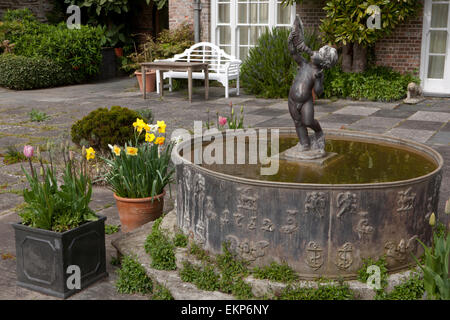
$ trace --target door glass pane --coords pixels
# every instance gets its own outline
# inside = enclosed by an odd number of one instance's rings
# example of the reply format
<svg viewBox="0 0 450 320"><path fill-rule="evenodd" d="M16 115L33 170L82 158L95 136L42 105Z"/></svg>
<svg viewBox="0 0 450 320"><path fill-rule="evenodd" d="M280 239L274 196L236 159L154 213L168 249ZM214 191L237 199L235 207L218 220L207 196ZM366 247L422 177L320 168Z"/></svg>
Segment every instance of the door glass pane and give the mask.
<svg viewBox="0 0 450 320"><path fill-rule="evenodd" d="M226 53L231 55L231 46L218 46L222 49L226 52Z"/></svg>
<svg viewBox="0 0 450 320"><path fill-rule="evenodd" d="M253 26L251 26L250 29L250 45L256 45L259 35L259 27Z"/></svg>
<svg viewBox="0 0 450 320"><path fill-rule="evenodd" d="M230 21L230 4L219 4L218 7L219 16L218 21L220 23L229 23Z"/></svg>
<svg viewBox="0 0 450 320"><path fill-rule="evenodd" d="M290 22L290 18L291 6L282 7L284 6L280 3L278 3L277 6L277 24L289 24Z"/></svg>
<svg viewBox="0 0 450 320"><path fill-rule="evenodd" d="M247 4L238 4L238 23L247 23Z"/></svg>
<svg viewBox="0 0 450 320"><path fill-rule="evenodd" d="M247 57L249 50L249 48L247 47L240 47L239 50L239 59L243 60Z"/></svg>
<svg viewBox="0 0 450 320"><path fill-rule="evenodd" d="M218 27L219 39L219 43L220 45L227 44L231 44L231 31L229 26L220 26Z"/></svg>
<svg viewBox="0 0 450 320"><path fill-rule="evenodd" d="M249 15L250 20L249 22L253 24L258 23L257 14L258 14L257 9L258 11L258 4L256 3L251 3L250 6L250 17Z"/></svg>
<svg viewBox="0 0 450 320"><path fill-rule="evenodd" d="M266 24L268 23L268 19L269 5L268 3L262 3L264 4L260 4L259 22L262 24Z"/></svg>
<svg viewBox="0 0 450 320"><path fill-rule="evenodd" d="M448 13L449 5L447 4L433 4L432 7L431 28L446 28L448 23Z"/></svg>
<svg viewBox="0 0 450 320"><path fill-rule="evenodd" d="M447 31L430 31L430 53L435 53L444 54L446 53L447 39Z"/></svg>
<svg viewBox="0 0 450 320"><path fill-rule="evenodd" d="M428 74L428 78L439 79L443 79L444 74L445 62L445 56L430 56L429 59Z"/></svg>
<svg viewBox="0 0 450 320"><path fill-rule="evenodd" d="M248 45L248 29L250 28L241 26L239 28L239 44L242 45Z"/></svg>

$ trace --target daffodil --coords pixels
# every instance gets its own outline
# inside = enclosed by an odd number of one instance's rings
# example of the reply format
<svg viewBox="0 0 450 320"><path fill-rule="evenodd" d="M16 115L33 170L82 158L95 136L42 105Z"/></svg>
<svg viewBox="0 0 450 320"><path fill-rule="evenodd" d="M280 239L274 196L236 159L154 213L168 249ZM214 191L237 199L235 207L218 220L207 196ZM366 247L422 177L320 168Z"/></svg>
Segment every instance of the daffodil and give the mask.
<svg viewBox="0 0 450 320"><path fill-rule="evenodd" d="M157 137L155 141L155 145L156 144L162 145L164 143L165 139L164 137Z"/></svg>
<svg viewBox="0 0 450 320"><path fill-rule="evenodd" d="M136 120L137 121L133 123L133 126L140 134L142 131L147 125L142 119L137 118Z"/></svg>
<svg viewBox="0 0 450 320"><path fill-rule="evenodd" d="M145 136L145 141L150 142L151 142L155 139L155 135L152 133L147 132Z"/></svg>
<svg viewBox="0 0 450 320"><path fill-rule="evenodd" d="M450 199L446 201L445 208L445 212L446 214L450 214Z"/></svg>
<svg viewBox="0 0 450 320"><path fill-rule="evenodd" d="M89 160L94 159L95 157L95 150L91 147L87 149L86 150L86 159Z"/></svg>
<svg viewBox="0 0 450 320"><path fill-rule="evenodd" d="M166 125L164 121L157 121L157 124L159 133L165 133Z"/></svg>
<svg viewBox="0 0 450 320"><path fill-rule="evenodd" d="M127 155L136 156L138 152L138 148L131 147L127 147L126 152Z"/></svg>
<svg viewBox="0 0 450 320"><path fill-rule="evenodd" d="M429 219L429 224L432 226L434 226L436 222L436 218L434 213L432 213Z"/></svg>
<svg viewBox="0 0 450 320"><path fill-rule="evenodd" d="M112 152L113 150L113 152L116 156L120 156L121 150L121 148L115 145L114 146Z"/></svg>

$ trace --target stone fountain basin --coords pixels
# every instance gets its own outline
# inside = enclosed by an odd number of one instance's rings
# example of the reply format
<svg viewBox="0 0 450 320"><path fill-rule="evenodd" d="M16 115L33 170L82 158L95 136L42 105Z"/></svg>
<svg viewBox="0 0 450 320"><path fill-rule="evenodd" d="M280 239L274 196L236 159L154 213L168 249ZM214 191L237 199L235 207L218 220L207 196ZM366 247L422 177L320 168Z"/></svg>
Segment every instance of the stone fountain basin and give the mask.
<svg viewBox="0 0 450 320"><path fill-rule="evenodd" d="M374 134L341 130L326 130L326 138L336 137L341 139L360 140L406 149L419 154L436 164L436 169L425 175L402 181L360 184L313 184L274 182L242 178L209 170L182 157L181 152L184 147L201 140L192 139L178 144L174 153L177 176L177 225L205 249L216 254L221 253L223 242L228 242L233 251L256 266L266 265L273 261L286 262L299 273L302 279L312 279L321 276L333 279L355 279L364 259L385 257L389 273L407 269L414 263L411 255L420 256L423 250L416 238L430 245L433 230L428 222L431 212L437 213L439 190L442 177L443 158L440 154L428 146L412 141ZM296 134L294 128L280 128L280 135Z"/></svg>

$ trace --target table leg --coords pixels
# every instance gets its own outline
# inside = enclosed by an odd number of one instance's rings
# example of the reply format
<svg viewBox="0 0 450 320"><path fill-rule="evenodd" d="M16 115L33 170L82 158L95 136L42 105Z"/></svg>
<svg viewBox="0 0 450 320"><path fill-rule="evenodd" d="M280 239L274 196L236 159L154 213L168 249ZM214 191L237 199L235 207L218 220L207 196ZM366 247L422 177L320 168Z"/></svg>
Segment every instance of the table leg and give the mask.
<svg viewBox="0 0 450 320"><path fill-rule="evenodd" d="M205 70L205 100L208 100L209 94L209 74L208 67L206 67Z"/></svg>
<svg viewBox="0 0 450 320"><path fill-rule="evenodd" d="M188 89L189 101L191 104L192 100L192 68L190 67L188 67Z"/></svg>
<svg viewBox="0 0 450 320"><path fill-rule="evenodd" d="M143 65L142 67L142 81L143 93L143 97L145 101L146 98L146 69Z"/></svg>
<svg viewBox="0 0 450 320"><path fill-rule="evenodd" d="M159 70L160 80L159 87L160 85L160 97L163 97L163 80L164 82L163 77L163 70Z"/></svg>

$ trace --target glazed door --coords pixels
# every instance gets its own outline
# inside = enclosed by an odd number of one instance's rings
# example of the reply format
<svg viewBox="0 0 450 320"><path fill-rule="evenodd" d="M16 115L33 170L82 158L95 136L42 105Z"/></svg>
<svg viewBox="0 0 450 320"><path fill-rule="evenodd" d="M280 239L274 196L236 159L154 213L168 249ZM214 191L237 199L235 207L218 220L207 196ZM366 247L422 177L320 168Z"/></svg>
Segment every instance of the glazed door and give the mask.
<svg viewBox="0 0 450 320"><path fill-rule="evenodd" d="M450 0L429 0L425 2L424 13L424 26L423 49L424 55L422 61L422 76L424 92L430 94L439 94L450 95Z"/></svg>

